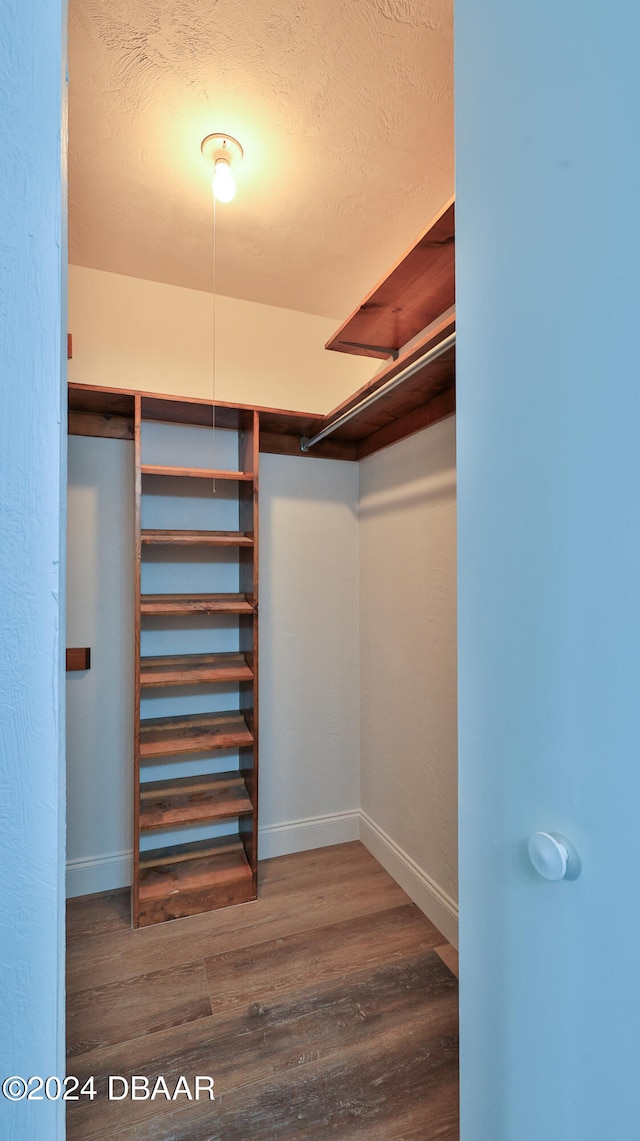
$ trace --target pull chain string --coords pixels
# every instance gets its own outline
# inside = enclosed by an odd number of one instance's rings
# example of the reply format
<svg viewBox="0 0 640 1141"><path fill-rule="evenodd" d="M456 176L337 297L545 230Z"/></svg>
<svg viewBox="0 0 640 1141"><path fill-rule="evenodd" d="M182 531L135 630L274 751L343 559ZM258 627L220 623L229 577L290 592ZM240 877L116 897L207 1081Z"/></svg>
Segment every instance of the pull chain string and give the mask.
<svg viewBox="0 0 640 1141"><path fill-rule="evenodd" d="M215 407L216 385L216 256L217 252L216 245L216 224L217 220L216 199L214 192L213 197L213 231L212 254L212 390L212 435L211 446L212 468L215 472L216 447L215 436ZM216 492L216 481L214 476L212 483L212 488L214 495Z"/></svg>

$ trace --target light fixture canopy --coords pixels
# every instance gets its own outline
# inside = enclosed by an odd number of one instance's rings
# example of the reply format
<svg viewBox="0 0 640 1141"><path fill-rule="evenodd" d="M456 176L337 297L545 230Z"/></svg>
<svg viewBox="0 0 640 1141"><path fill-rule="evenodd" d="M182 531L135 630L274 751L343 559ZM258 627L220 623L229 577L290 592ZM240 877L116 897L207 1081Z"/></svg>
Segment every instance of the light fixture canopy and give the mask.
<svg viewBox="0 0 640 1141"><path fill-rule="evenodd" d="M231 136L223 133L214 133L209 135L202 141L201 152L206 159L213 164L214 172L212 187L215 197L222 202L230 202L235 195L235 180L231 169L238 166L243 157L243 149L239 142Z"/></svg>

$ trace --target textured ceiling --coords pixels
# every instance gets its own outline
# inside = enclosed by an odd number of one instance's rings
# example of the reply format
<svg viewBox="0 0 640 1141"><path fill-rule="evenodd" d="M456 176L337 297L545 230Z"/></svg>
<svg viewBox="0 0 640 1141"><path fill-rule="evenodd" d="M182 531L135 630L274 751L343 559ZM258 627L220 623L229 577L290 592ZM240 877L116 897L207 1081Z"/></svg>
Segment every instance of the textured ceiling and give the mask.
<svg viewBox="0 0 640 1141"><path fill-rule="evenodd" d="M212 200L209 169L199 151L202 138L213 131L224 131L240 139L246 154L237 174L238 194L233 204L218 206L217 291L233 296L339 318L345 317L453 192L452 0L120 0L69 0L70 97L70 260L76 264L203 290L212 289Z"/></svg>

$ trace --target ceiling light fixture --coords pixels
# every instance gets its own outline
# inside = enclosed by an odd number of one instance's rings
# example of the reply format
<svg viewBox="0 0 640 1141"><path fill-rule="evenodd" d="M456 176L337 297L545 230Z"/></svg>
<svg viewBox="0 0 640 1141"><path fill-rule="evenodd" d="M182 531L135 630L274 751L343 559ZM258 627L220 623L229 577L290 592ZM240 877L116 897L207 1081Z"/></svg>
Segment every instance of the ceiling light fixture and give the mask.
<svg viewBox="0 0 640 1141"><path fill-rule="evenodd" d="M238 166L243 157L243 149L239 142L231 136L221 133L215 133L207 136L201 144L201 150L204 157L213 164L214 170L212 187L215 199L223 203L228 203L235 197L236 186L232 168Z"/></svg>

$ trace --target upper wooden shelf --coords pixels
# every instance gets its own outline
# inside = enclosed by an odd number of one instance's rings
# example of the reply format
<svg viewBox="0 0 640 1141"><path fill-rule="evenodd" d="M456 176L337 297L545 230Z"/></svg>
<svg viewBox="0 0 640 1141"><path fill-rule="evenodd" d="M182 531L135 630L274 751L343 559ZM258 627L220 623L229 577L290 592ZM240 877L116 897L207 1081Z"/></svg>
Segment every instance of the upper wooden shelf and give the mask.
<svg viewBox="0 0 640 1141"><path fill-rule="evenodd" d="M383 359L392 357L405 345L455 304L455 205L452 199L429 225L414 245L408 250L369 294L326 344L326 349Z"/></svg>

